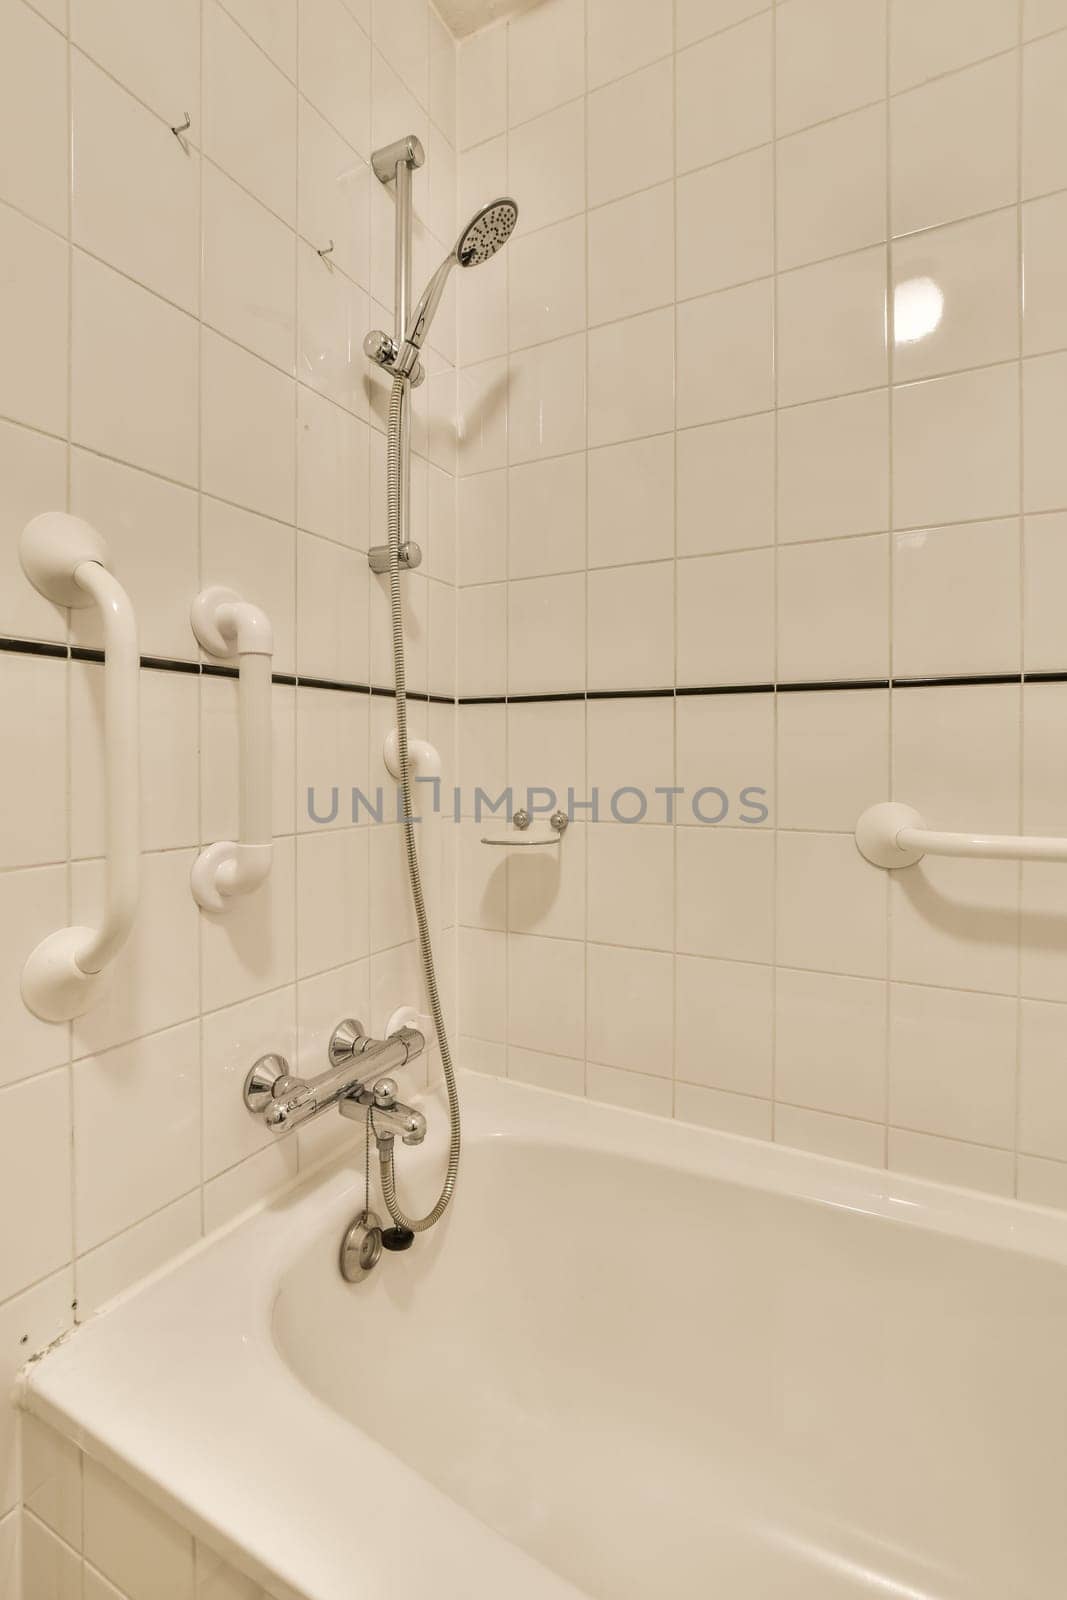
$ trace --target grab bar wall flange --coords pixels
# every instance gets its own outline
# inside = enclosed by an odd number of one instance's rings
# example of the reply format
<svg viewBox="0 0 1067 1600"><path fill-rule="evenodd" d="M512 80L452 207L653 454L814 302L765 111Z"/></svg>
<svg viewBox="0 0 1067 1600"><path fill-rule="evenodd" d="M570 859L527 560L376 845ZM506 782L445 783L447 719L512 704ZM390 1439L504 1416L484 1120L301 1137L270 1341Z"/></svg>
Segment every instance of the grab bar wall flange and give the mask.
<svg viewBox="0 0 1067 1600"><path fill-rule="evenodd" d="M107 878L105 904L98 927L68 927L45 938L30 955L22 972L21 994L29 1010L46 1022L69 1021L86 1013L101 997L110 967L128 939L137 914L140 868L139 657L136 622L129 596L107 568L107 543L89 523L63 512L50 512L33 519L24 529L20 544L20 560L28 578L41 593L57 604L77 608L99 605L104 635L106 834Z"/></svg>
<svg viewBox="0 0 1067 1600"><path fill-rule="evenodd" d="M951 832L928 829L921 815L913 808L897 802L883 802L868 808L859 819L855 835L858 848L868 861L879 867L895 869L914 865L927 854L945 857L996 860L1017 860L1067 863L1067 838L1054 836L1003 835L974 832Z"/></svg>
<svg viewBox="0 0 1067 1600"><path fill-rule="evenodd" d="M227 587L211 586L193 601L190 624L202 648L218 658L238 661L239 739L239 839L214 842L200 852L191 871L191 891L202 910L225 913L235 898L252 892L268 878L273 861L272 802L272 675L273 631L266 613Z"/></svg>

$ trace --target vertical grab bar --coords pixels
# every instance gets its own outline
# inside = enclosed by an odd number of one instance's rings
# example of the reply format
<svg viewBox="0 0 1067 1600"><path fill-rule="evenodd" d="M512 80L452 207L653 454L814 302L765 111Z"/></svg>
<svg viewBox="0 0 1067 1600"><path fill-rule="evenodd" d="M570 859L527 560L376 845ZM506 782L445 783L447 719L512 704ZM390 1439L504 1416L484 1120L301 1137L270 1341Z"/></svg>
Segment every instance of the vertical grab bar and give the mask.
<svg viewBox="0 0 1067 1600"><path fill-rule="evenodd" d="M192 868L191 886L194 897L203 910L224 913L234 898L253 892L268 878L273 860L272 795L272 627L266 613L231 590L217 586L205 590L193 603L190 623L202 648L223 659L238 658L239 768L239 840L218 842L203 849Z"/></svg>
<svg viewBox="0 0 1067 1600"><path fill-rule="evenodd" d="M49 935L33 950L24 968L21 987L24 1004L43 1020L57 1022L80 1017L99 1000L111 965L130 936L138 907L140 867L139 656L136 621L128 594L107 568L107 545L90 525L64 513L47 513L30 521L23 533L19 552L26 575L40 592L58 604L71 607L99 606L103 628L105 705L106 889L103 911L97 928L73 926Z"/></svg>

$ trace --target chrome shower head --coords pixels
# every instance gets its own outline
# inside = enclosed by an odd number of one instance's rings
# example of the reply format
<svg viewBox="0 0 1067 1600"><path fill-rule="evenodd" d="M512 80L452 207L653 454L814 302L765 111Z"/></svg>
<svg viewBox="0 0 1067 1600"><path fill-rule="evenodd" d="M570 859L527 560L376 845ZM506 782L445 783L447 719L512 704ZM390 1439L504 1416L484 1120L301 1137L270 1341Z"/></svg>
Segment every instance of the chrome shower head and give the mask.
<svg viewBox="0 0 1067 1600"><path fill-rule="evenodd" d="M476 213L461 234L455 248L454 255L458 264L466 268L479 265L490 259L508 240L518 220L518 208L516 202L508 196L494 200Z"/></svg>

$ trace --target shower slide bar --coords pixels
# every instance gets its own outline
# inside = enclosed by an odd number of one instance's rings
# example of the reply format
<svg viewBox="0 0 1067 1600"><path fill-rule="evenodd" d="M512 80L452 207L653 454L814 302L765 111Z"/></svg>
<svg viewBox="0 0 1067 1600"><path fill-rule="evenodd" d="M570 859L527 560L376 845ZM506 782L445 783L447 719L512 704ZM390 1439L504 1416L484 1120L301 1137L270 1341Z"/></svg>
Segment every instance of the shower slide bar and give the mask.
<svg viewBox="0 0 1067 1600"><path fill-rule="evenodd" d="M71 926L47 936L31 953L23 970L21 992L26 1007L46 1022L69 1021L86 1013L101 998L109 969L127 941L135 921L139 896L140 859L139 652L136 621L129 596L109 570L106 541L85 521L60 511L36 516L23 531L19 550L23 570L39 592L59 606L77 608L98 605L103 629L104 659L106 827L105 831L106 877L104 908L97 927Z"/></svg>
<svg viewBox="0 0 1067 1600"><path fill-rule="evenodd" d="M926 828L923 817L913 808L897 802L883 802L870 807L859 819L855 835L858 848L868 861L881 868L896 869L915 865L925 854L962 858L1056 862L1067 862L1067 838L1051 836L1025 836L936 831Z"/></svg>
<svg viewBox="0 0 1067 1600"><path fill-rule="evenodd" d="M226 587L214 586L204 590L193 602L190 623L201 646L215 657L238 662L239 776L239 838L213 843L201 851L193 865L190 882L193 895L201 909L219 914L229 910L235 898L252 893L268 879L273 859L272 786L272 674L273 632L270 620L260 608Z"/></svg>

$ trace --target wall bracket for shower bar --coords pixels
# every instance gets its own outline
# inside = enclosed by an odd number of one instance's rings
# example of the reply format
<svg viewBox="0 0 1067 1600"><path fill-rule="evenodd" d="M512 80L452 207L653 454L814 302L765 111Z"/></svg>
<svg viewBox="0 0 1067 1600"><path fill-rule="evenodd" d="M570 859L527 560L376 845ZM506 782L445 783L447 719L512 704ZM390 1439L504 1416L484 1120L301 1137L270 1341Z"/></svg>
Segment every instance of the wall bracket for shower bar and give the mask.
<svg viewBox="0 0 1067 1600"><path fill-rule="evenodd" d="M860 853L874 865L887 869L897 869L915 865L926 854L961 858L1055 862L1067 863L1067 837L1002 835L967 832L947 832L928 829L920 813L905 804L885 801L867 809L859 819L855 836Z"/></svg>
<svg viewBox="0 0 1067 1600"><path fill-rule="evenodd" d="M264 612L226 587L216 586L204 590L191 605L191 626L201 646L213 656L238 662L239 768L239 839L216 842L202 850L193 865L190 882L194 898L204 911L226 912L235 897L251 893L269 877L273 856L272 821L272 625Z"/></svg>
<svg viewBox="0 0 1067 1600"><path fill-rule="evenodd" d="M134 925L138 902L140 857L139 652L136 622L129 596L109 570L106 542L88 523L60 511L36 516L23 531L19 553L26 576L42 594L61 607L82 608L95 604L100 608L104 647L106 850L106 887L99 927L71 926L49 935L32 951L23 970L21 992L28 1009L47 1022L69 1021L86 1013L101 997L111 965L124 946Z"/></svg>

